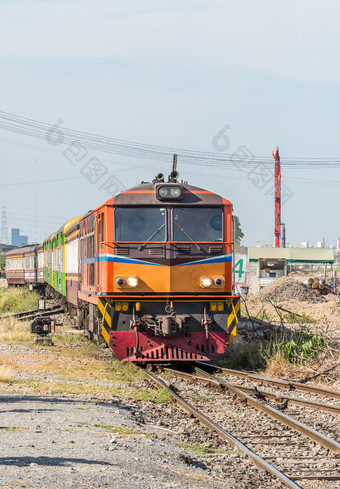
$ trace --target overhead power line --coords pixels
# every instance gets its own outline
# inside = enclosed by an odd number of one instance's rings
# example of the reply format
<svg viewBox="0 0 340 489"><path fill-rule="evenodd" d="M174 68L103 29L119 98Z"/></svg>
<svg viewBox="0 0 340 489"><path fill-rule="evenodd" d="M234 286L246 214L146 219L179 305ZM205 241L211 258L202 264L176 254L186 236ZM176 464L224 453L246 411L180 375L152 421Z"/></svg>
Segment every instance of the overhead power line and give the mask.
<svg viewBox="0 0 340 489"><path fill-rule="evenodd" d="M19 186L24 185L29 185L45 183L56 182L63 181L67 181L77 179L83 179L83 176L78 176L80 177L72 177L56 179L43 180L39 181L20 182L12 183L0 184L0 187Z"/></svg>
<svg viewBox="0 0 340 489"><path fill-rule="evenodd" d="M0 111L0 129L38 139L65 145L69 145L78 140L87 150L92 150L126 156L167 162L172 161L172 156L175 152L182 163L209 166L222 166L226 167L234 165L237 154L233 154L197 151L136 142L98 135L92 133L70 129L65 127L61 124L53 126L43 122ZM282 158L284 166L294 168L314 167L318 168L340 167L340 158ZM272 163L271 156L258 156L252 155L247 160L247 165L252 167L261 163Z"/></svg>

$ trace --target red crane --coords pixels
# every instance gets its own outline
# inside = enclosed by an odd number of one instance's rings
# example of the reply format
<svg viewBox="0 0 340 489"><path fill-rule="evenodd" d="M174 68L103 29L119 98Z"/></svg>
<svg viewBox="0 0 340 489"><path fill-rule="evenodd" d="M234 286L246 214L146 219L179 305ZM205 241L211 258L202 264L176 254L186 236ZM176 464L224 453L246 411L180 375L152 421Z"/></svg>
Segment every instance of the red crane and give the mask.
<svg viewBox="0 0 340 489"><path fill-rule="evenodd" d="M275 161L275 226L274 230L275 236L275 247L280 249L281 225L281 175L280 162L279 149L277 146L276 153L272 152L273 157Z"/></svg>

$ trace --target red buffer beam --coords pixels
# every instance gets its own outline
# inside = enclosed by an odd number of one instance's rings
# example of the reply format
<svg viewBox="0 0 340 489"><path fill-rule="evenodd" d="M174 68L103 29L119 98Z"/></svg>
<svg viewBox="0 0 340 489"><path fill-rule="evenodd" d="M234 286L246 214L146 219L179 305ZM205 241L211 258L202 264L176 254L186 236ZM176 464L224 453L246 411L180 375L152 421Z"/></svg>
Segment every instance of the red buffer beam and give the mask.
<svg viewBox="0 0 340 489"><path fill-rule="evenodd" d="M276 153L272 152L273 157L275 161L275 226L274 230L275 236L275 247L280 249L281 225L281 175L280 162L279 149L277 146Z"/></svg>

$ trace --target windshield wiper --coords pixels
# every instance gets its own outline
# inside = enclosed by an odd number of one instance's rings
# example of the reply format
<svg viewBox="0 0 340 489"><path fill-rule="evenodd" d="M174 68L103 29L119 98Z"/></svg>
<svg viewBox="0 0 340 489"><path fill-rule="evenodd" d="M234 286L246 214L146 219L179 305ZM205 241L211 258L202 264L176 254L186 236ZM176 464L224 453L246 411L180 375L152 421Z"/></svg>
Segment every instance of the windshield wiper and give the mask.
<svg viewBox="0 0 340 489"><path fill-rule="evenodd" d="M165 226L164 222L147 240L138 248L139 251L143 251L142 250L147 243L155 236L159 233L158 232L162 230Z"/></svg>
<svg viewBox="0 0 340 489"><path fill-rule="evenodd" d="M199 251L201 251L201 248L193 239L185 230L178 225L178 223L174 222L174 223L183 233L184 234L193 242Z"/></svg>

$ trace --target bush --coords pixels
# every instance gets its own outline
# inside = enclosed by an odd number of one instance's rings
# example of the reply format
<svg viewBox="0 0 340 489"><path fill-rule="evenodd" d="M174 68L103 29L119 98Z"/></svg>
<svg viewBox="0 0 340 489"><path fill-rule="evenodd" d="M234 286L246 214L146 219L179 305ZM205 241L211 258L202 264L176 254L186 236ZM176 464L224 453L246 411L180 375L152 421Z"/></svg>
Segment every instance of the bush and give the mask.
<svg viewBox="0 0 340 489"><path fill-rule="evenodd" d="M285 335L277 335L270 340L262 349L263 358L266 360L274 360L279 354L287 361L291 363L302 363L309 358L315 358L323 349L325 345L325 339L322 333L309 334L300 330L299 332L293 333L289 338Z"/></svg>

